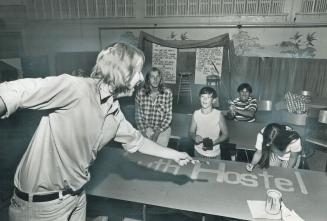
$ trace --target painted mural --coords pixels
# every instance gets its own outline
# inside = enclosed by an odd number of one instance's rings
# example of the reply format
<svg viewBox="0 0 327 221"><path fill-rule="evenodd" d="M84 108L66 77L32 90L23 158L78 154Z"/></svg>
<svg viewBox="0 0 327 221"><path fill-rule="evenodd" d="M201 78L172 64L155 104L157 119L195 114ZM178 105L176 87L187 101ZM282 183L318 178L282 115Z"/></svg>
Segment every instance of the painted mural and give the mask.
<svg viewBox="0 0 327 221"><path fill-rule="evenodd" d="M281 57L304 58L314 58L316 54L315 43L317 39L316 32L309 33L305 34L298 32L286 39L273 45L266 45L262 44L259 38L255 36L251 36L248 32L243 30L239 30L238 33L231 35L234 42L235 51L237 55L246 56L272 57Z"/></svg>
<svg viewBox="0 0 327 221"><path fill-rule="evenodd" d="M236 54L240 56L269 57L307 58L327 59L327 51L323 49L327 47L327 40L318 36L327 35L327 30L316 28L236 28L222 28L218 29L212 28L190 28L180 29L176 28L158 29L141 29L133 28L135 29L126 29L104 30L100 33L102 41L101 45L107 45L103 43L110 41L113 42L118 40L121 41L125 41L137 45L140 31L144 31L157 37L168 40L206 40L229 32L230 39L233 40Z"/></svg>

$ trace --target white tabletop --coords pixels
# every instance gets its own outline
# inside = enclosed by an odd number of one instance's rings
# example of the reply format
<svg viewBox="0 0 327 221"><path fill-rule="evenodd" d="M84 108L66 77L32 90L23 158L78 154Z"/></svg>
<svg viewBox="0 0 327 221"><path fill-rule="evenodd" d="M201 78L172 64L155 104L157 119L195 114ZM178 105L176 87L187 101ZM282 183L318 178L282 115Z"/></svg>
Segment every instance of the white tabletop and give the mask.
<svg viewBox="0 0 327 221"><path fill-rule="evenodd" d="M327 178L325 173L313 171L289 169L274 167L264 170L257 168L250 174L245 169L245 164L240 162L220 161L208 161L209 164L204 163L180 167L174 162L140 154L128 154L120 149L106 148L98 154L98 158L91 171L91 180L87 188L87 193L91 195L109 198L124 200L146 204L216 215L247 220L253 220L246 200L266 200L266 189L272 188L280 190L283 195L283 200L287 207L295 210L304 220L325 221L327 216L326 206L327 202Z"/></svg>

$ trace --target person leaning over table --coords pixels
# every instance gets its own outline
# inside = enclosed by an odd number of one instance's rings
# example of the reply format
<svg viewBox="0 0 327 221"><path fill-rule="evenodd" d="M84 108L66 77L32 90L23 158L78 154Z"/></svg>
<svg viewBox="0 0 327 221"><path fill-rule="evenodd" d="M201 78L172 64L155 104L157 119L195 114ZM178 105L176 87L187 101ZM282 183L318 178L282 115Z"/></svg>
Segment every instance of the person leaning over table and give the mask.
<svg viewBox="0 0 327 221"><path fill-rule="evenodd" d="M145 79L144 85L136 94L135 100L136 114L136 123L137 127L144 136L163 146L167 146L168 144L171 133L170 125L172 120L172 111L173 95L171 90L164 85L163 73L157 68L153 66L147 73Z"/></svg>
<svg viewBox="0 0 327 221"><path fill-rule="evenodd" d="M283 125L276 123L269 124L258 133L255 147L256 151L252 159L251 163L246 165L246 169L251 172L258 163L261 168L268 168L269 166L290 167L297 168L300 160L300 155L302 148L300 135L290 127L286 125Z"/></svg>
<svg viewBox="0 0 327 221"><path fill-rule="evenodd" d="M122 143L124 150L131 152L138 152L165 158L172 159L180 165L186 164L193 159L187 154L163 147L142 136L140 132L132 127L120 110L117 98L123 96L131 96L135 87L143 78L141 71L144 61L144 53L133 46L123 43L116 43L99 52L91 78L83 78L67 75L63 75L41 79L23 79L0 84L0 115L2 119L8 117L18 109L52 110L48 115L43 116L17 168L14 180L15 189L9 209L9 220L15 221L30 220L38 220L59 221L64 220L77 221L86 220L86 197L83 187L90 180L89 167L95 159L98 151L112 139Z"/></svg>
<svg viewBox="0 0 327 221"><path fill-rule="evenodd" d="M251 96L252 91L252 87L247 83L241 83L237 89L239 96L230 102L229 110L227 114L227 117L233 119L237 121L241 121L254 122L255 120L255 114L257 110L257 103L256 99Z"/></svg>

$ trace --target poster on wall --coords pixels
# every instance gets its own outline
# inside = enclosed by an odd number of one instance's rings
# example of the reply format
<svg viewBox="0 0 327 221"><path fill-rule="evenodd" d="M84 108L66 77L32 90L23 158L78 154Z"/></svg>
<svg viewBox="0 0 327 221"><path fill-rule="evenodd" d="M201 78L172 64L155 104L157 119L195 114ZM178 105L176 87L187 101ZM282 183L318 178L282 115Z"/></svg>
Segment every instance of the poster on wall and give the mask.
<svg viewBox="0 0 327 221"><path fill-rule="evenodd" d="M164 47L153 43L152 46L152 66L158 68L162 71L164 78L165 83L169 83L174 84L176 83L176 74L177 54L177 49L175 48Z"/></svg>
<svg viewBox="0 0 327 221"><path fill-rule="evenodd" d="M223 52L223 47L215 47L211 48L200 48L196 49L196 57L195 78L195 83L198 84L206 84L206 77L209 75L217 75L220 79L221 77L222 66Z"/></svg>

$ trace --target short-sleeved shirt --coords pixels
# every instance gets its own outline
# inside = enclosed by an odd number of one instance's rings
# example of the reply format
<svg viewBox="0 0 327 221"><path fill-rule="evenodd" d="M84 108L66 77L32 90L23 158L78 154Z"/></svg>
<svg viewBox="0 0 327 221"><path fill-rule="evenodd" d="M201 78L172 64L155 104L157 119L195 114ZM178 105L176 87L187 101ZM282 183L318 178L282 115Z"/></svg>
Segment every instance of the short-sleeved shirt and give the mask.
<svg viewBox="0 0 327 221"><path fill-rule="evenodd" d="M159 93L155 100L152 100L150 95L147 95L144 88L141 88L138 92L135 99L136 107L137 105L136 112L136 122L138 129L145 133L146 128L151 128L160 130L162 132L166 130L170 126L172 119L172 110L173 96L171 90L167 88L164 88L163 93Z"/></svg>
<svg viewBox="0 0 327 221"><path fill-rule="evenodd" d="M290 142L290 144L286 147L285 154L281 155L283 156L279 156L277 157L281 160L287 161L291 158L290 157L291 152L299 152L302 150L301 139L299 138ZM258 132L255 148L258 150L262 150L263 137L263 133L265 128L263 128L259 134ZM286 130L291 130L293 129L287 126L286 125Z"/></svg>
<svg viewBox="0 0 327 221"><path fill-rule="evenodd" d="M210 113L206 114L202 114L201 109L194 111L193 117L196 124L196 135L198 135L202 137L203 138L209 138L213 140L214 141L218 139L219 138L221 129L220 128L220 118L222 113L218 110L217 109L213 109ZM196 151L200 154L206 157L215 157L219 155L220 155L220 146L221 145L217 144L213 146L213 150L203 150L203 144L201 143L202 144L197 144L194 146Z"/></svg>
<svg viewBox="0 0 327 221"><path fill-rule="evenodd" d="M67 75L61 75L56 77L49 77L42 79L24 79L0 84L0 95L7 108L7 114L3 117L7 117L20 108L40 110L49 109L50 113L42 118L30 142L28 147L19 164L16 171L14 183L16 187L25 192L36 193L56 191L70 188L76 190L82 187L90 178L89 167L96 157L99 150L112 139L123 144L126 151L135 152L143 145L144 139L140 132L132 127L120 110L118 101L114 101L110 93L107 85L99 83L99 79L75 77Z"/></svg>
<svg viewBox="0 0 327 221"><path fill-rule="evenodd" d="M256 99L250 96L247 101L241 101L241 99L239 97L234 99L231 103L231 104L235 106L237 110L257 111L257 103ZM240 121L254 122L255 120L255 116L251 117L243 115L238 112L236 112L235 116L235 120Z"/></svg>

